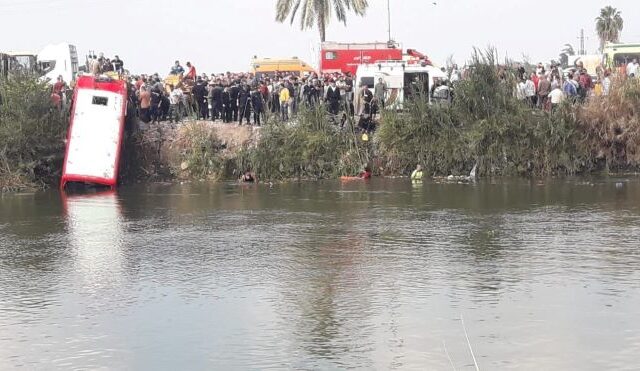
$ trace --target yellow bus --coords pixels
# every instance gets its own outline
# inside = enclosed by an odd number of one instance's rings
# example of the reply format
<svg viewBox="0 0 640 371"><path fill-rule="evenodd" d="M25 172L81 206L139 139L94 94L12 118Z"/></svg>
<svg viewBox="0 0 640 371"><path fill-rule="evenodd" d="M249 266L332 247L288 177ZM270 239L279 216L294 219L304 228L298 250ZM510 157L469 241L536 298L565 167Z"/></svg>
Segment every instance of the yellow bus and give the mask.
<svg viewBox="0 0 640 371"><path fill-rule="evenodd" d="M313 68L303 61L295 57L288 59L277 59L265 58L259 59L255 56L251 62L251 72L259 78L264 75L273 76L278 72L288 74L292 74L301 77L306 74L314 72Z"/></svg>
<svg viewBox="0 0 640 371"><path fill-rule="evenodd" d="M626 67L626 65L634 59L640 60L640 43L632 44L619 44L607 43L603 50L603 63L606 67L615 68Z"/></svg>

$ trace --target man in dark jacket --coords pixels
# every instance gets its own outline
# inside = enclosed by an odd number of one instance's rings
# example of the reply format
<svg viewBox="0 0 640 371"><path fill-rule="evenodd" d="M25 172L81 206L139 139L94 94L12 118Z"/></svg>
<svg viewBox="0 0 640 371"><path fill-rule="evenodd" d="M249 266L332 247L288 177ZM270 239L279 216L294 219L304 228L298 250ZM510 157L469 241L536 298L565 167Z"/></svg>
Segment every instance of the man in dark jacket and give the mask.
<svg viewBox="0 0 640 371"><path fill-rule="evenodd" d="M156 123L162 119L162 114L160 110L160 105L163 95L163 91L159 90L154 87L151 91L151 99L150 114L152 123Z"/></svg>
<svg viewBox="0 0 640 371"><path fill-rule="evenodd" d="M245 83L241 86L238 96L239 109L240 109L239 123L242 124L244 118L249 126L250 122L251 106L252 102L251 97L251 92L249 86Z"/></svg>
<svg viewBox="0 0 640 371"><path fill-rule="evenodd" d="M213 100L209 103L212 105L212 109L213 115L212 120L220 119L223 114L223 103L222 99L223 89L221 84L216 84L213 88L211 94Z"/></svg>
<svg viewBox="0 0 640 371"><path fill-rule="evenodd" d="M206 99L207 95L206 83L202 79L201 77L198 77L195 85L192 90L193 95L198 107L198 119L202 119L204 120L208 119L208 104Z"/></svg>
<svg viewBox="0 0 640 371"><path fill-rule="evenodd" d="M234 81L232 85L229 90L230 100L230 107L232 115L232 119L234 122L238 121L238 97L240 89L237 81Z"/></svg>
<svg viewBox="0 0 640 371"><path fill-rule="evenodd" d="M339 111L341 95L340 96L340 91L337 87L335 81L332 80L330 86L327 91L326 98L325 100L328 102L329 108L329 113L333 115L337 115Z"/></svg>
<svg viewBox="0 0 640 371"><path fill-rule="evenodd" d="M232 118L231 97L230 99L230 89L227 85L224 89L221 96L221 100L223 109L223 114L222 118L224 123L228 123L231 122Z"/></svg>
<svg viewBox="0 0 640 371"><path fill-rule="evenodd" d="M261 123L261 117L264 111L264 102L262 93L258 89L254 89L251 95L251 100L253 108L254 118L254 124L260 127Z"/></svg>

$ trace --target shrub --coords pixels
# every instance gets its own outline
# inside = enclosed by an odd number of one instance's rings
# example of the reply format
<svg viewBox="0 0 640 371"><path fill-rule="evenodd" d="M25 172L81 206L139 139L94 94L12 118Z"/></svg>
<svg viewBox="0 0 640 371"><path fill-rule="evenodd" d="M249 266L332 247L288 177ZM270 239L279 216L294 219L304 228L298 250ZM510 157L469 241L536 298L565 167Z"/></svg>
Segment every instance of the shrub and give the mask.
<svg viewBox="0 0 640 371"><path fill-rule="evenodd" d="M0 79L0 189L16 189L28 187L43 187L56 181L59 175L64 152L64 141L67 125L67 115L52 106L50 97L51 91L49 86L37 80L34 76L24 75L19 75L6 79Z"/></svg>
<svg viewBox="0 0 640 371"><path fill-rule="evenodd" d="M327 178L356 173L369 159L366 150L358 140L353 129L353 123L348 121L342 129L329 118L325 109L322 105L312 109L302 107L295 121L289 123L274 121L264 126L261 132L260 139L256 147L249 150L250 154L242 156L242 162L239 166L253 169L260 178L278 180L296 178Z"/></svg>
<svg viewBox="0 0 640 371"><path fill-rule="evenodd" d="M405 102L404 112L384 112L382 124L376 139L379 143L380 152L388 172L408 174L417 163L421 163L429 173L441 175L468 173L474 165L478 164L478 173L482 175L546 175L562 173L574 173L590 167L588 152L584 143L584 133L579 130L572 107L566 104L553 114L531 109L514 97L515 75L507 68L497 66L493 50L483 54L476 52L472 61L467 78L456 84L454 100L450 105L431 105L422 100Z"/></svg>

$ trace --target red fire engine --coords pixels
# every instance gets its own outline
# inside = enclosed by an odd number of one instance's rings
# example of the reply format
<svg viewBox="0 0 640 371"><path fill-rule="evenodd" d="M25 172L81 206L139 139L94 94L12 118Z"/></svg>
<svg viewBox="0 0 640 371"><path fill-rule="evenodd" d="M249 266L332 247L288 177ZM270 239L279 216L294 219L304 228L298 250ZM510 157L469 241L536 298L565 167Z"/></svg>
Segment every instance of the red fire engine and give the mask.
<svg viewBox="0 0 640 371"><path fill-rule="evenodd" d="M402 49L397 43L391 41L384 43L379 42L367 43L346 43L326 42L321 44L320 73L334 73L338 72L355 74L359 65L375 63L377 61L404 60L411 64L420 64L431 65L429 58L413 49L408 49L405 55Z"/></svg>
<svg viewBox="0 0 640 371"><path fill-rule="evenodd" d="M320 69L321 73L349 72L353 75L355 75L358 65L362 64L373 63L380 60L402 60L403 56L402 49L393 43L382 43L378 42L370 43L346 43L324 42L321 47Z"/></svg>

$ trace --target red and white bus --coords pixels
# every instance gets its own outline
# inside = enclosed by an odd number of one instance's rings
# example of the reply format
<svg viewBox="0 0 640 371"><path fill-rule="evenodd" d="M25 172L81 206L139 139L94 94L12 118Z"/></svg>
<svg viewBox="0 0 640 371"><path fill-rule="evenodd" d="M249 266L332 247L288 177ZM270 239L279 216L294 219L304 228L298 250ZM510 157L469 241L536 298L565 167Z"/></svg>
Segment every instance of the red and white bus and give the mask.
<svg viewBox="0 0 640 371"><path fill-rule="evenodd" d="M69 182L106 186L114 189L117 183L120 158L122 148L127 107L127 87L125 81L101 77L87 76L81 76L77 82L74 93L72 110L61 183L63 190Z"/></svg>

